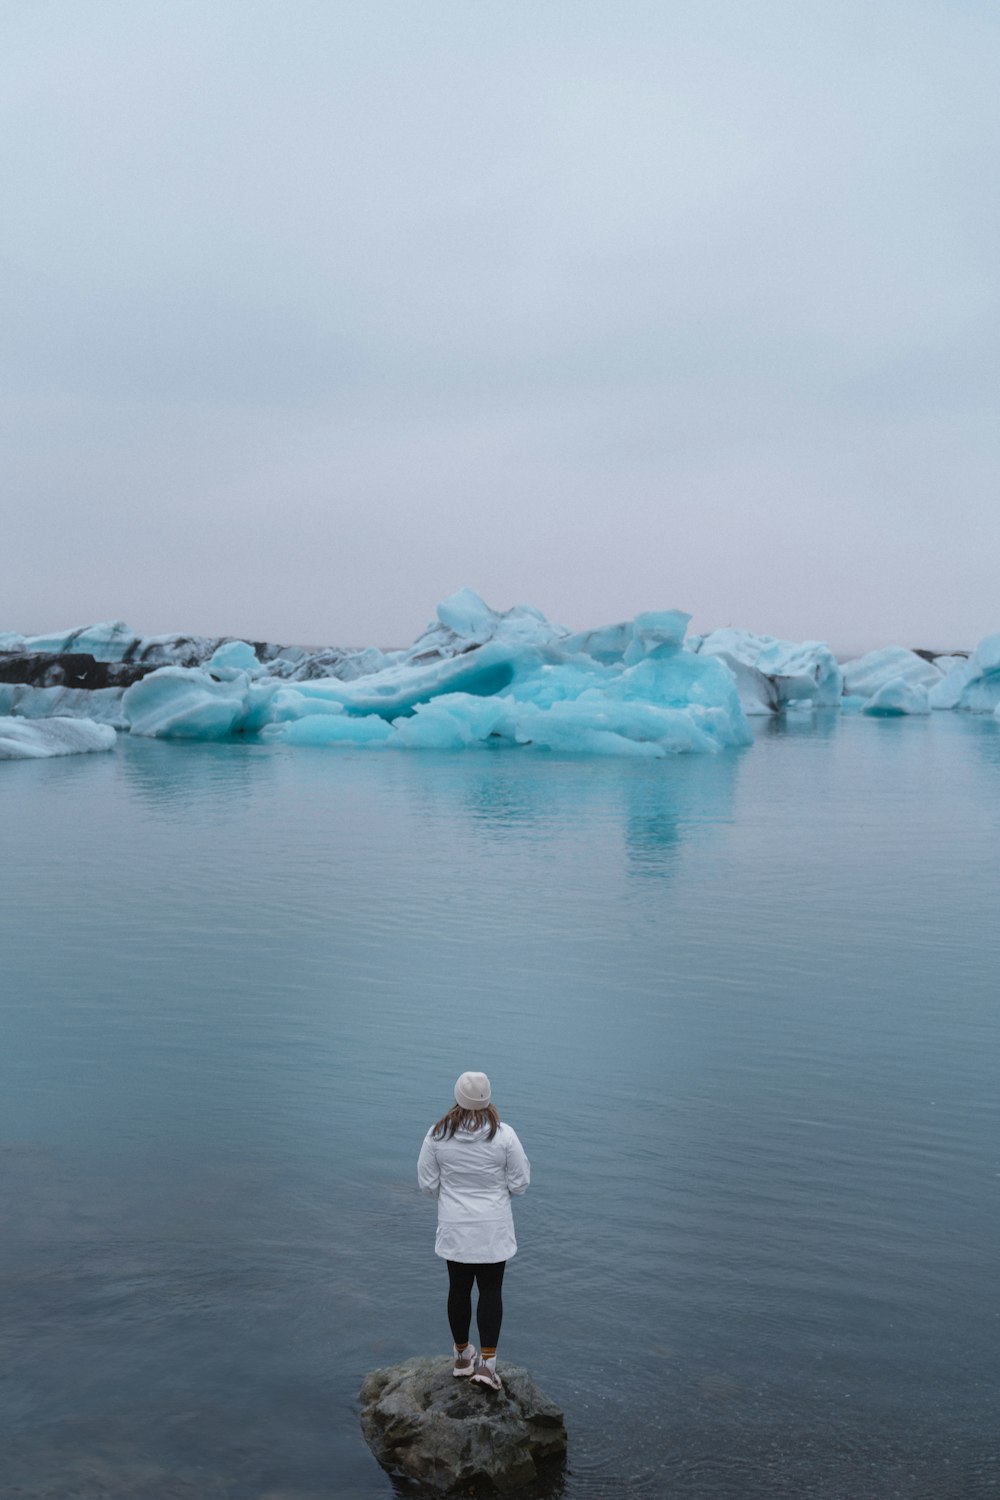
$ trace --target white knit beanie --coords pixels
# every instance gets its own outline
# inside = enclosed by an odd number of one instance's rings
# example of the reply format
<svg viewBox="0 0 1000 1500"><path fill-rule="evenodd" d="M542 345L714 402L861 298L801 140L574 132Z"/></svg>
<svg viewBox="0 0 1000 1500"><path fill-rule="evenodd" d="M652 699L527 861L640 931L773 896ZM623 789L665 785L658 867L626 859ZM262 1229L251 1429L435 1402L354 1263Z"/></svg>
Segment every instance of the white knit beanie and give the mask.
<svg viewBox="0 0 1000 1500"><path fill-rule="evenodd" d="M461 1108L472 1111L485 1109L491 1101L491 1088L489 1079L484 1073L474 1072L465 1072L457 1080L454 1093L456 1102Z"/></svg>

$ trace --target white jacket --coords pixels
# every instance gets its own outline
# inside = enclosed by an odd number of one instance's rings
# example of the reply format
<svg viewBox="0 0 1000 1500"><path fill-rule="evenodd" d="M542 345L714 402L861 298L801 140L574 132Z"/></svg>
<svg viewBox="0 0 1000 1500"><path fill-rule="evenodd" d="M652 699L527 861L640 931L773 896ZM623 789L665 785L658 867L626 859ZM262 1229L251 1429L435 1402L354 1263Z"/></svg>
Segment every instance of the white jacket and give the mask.
<svg viewBox="0 0 1000 1500"><path fill-rule="evenodd" d="M473 1131L460 1129L449 1139L435 1140L429 1131L420 1150L417 1173L419 1190L438 1199L438 1222L434 1252L444 1259L467 1263L493 1263L509 1259L517 1252L510 1198L525 1193L530 1181L530 1164L514 1130L502 1122L492 1140L488 1140L489 1126Z"/></svg>

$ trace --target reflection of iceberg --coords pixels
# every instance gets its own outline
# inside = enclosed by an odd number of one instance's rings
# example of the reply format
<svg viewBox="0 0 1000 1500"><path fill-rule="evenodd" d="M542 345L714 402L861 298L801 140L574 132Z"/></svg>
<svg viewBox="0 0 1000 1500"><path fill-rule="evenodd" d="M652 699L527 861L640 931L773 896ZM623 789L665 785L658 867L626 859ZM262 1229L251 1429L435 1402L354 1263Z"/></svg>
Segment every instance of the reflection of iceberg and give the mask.
<svg viewBox="0 0 1000 1500"><path fill-rule="evenodd" d="M686 751L712 751L749 742L750 735L731 674L722 663L684 650L683 637L688 617L677 611L641 615L633 621L575 635L526 606L498 615L467 589L441 605L436 623L407 651L378 654L374 670L347 679L331 676L287 682L270 675L248 648L222 647L203 668L164 667L126 689L122 709L133 733L165 737L216 739L234 733L261 732L265 739L289 744L390 746L451 750L474 745L529 745L565 752L649 756Z"/></svg>
<svg viewBox="0 0 1000 1500"><path fill-rule="evenodd" d="M44 758L80 753L111 750L116 742L115 729L88 719L57 717L38 721L3 716L0 720L0 759Z"/></svg>

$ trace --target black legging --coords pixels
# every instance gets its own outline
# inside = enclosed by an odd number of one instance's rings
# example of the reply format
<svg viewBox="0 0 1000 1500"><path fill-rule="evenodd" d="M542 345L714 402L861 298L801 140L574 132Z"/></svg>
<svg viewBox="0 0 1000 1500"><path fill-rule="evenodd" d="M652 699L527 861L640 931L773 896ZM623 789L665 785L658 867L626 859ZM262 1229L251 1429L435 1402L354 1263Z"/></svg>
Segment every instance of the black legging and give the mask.
<svg viewBox="0 0 1000 1500"><path fill-rule="evenodd" d="M502 1301L501 1290L506 1261L480 1264L454 1262L449 1260L447 1264L449 1274L448 1317L454 1342L459 1348L468 1343L471 1319L471 1295L473 1282L478 1282L477 1324L481 1345L489 1348L497 1346L502 1320Z"/></svg>

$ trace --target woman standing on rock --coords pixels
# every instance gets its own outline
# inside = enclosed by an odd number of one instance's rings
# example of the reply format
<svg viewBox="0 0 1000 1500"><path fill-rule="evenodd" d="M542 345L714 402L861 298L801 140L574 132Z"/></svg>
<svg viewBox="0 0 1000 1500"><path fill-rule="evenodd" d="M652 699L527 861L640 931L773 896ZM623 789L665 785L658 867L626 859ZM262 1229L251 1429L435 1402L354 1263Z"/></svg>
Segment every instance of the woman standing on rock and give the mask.
<svg viewBox="0 0 1000 1500"><path fill-rule="evenodd" d="M455 1105L430 1129L422 1145L418 1163L419 1190L439 1200L435 1252L447 1261L449 1275L448 1316L455 1347L454 1376L467 1376L498 1391L503 1387L496 1369L496 1351L502 1319L502 1282L506 1261L517 1252L510 1198L525 1193L530 1181L530 1165L514 1129L501 1122L491 1099L491 1085L485 1073L465 1072L455 1084ZM477 1324L481 1347L479 1355L469 1340L472 1283L478 1283Z"/></svg>

